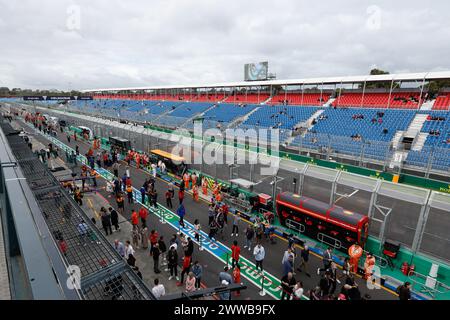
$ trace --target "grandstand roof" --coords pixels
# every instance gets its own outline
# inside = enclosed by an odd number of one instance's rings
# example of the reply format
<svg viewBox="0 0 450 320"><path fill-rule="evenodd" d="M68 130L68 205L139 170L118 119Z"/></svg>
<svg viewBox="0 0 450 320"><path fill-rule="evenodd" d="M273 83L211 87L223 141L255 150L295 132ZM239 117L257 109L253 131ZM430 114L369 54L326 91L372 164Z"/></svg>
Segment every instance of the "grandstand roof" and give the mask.
<svg viewBox="0 0 450 320"><path fill-rule="evenodd" d="M407 73L397 74L375 75L349 76L334 77L312 78L296 79L276 80L254 81L248 81L221 83L200 84L180 85L150 86L152 87L133 87L111 88L91 89L83 90L82 92L116 91L150 90L171 89L208 88L242 87L268 86L273 85L303 85L326 84L354 83L363 82L390 81L402 81L450 79L450 71L443 71L439 72Z"/></svg>

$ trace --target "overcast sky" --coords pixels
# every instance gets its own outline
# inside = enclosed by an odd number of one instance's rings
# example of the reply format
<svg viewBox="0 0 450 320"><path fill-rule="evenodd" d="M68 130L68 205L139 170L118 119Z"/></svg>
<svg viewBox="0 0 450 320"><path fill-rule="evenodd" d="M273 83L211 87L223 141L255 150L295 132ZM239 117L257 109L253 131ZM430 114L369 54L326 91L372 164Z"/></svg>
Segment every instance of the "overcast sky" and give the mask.
<svg viewBox="0 0 450 320"><path fill-rule="evenodd" d="M80 0L76 1L56 0L0 0L0 87L76 89L176 84L194 84L243 80L243 65L248 62L269 61L269 71L277 74L278 79L324 76L364 75L374 66L394 72L416 72L450 70L450 0L369 1L359 0L328 1L278 0L225 0L162 0Z"/></svg>

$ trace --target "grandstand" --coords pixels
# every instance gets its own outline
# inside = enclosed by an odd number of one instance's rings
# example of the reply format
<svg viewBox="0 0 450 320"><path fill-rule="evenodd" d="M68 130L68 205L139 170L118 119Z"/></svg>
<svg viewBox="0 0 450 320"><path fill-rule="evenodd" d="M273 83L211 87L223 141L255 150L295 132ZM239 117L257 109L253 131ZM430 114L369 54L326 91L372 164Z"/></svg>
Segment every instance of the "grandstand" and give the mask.
<svg viewBox="0 0 450 320"><path fill-rule="evenodd" d="M88 90L95 99L91 101L71 101L66 105L69 109L106 117L150 124L161 127L193 129L194 119L202 119L204 129L213 128L224 130L228 128L255 129L280 129L279 142L289 150L336 157L367 161L380 164L384 169L388 166L407 167L448 173L450 165L449 147L450 93L445 89L436 93L430 93L425 85L413 87L411 83L423 83L450 78L448 71L431 73L292 80L273 80L248 83L244 82L237 83L189 86L136 88L120 88ZM370 89L371 84L384 84L387 89Z"/></svg>

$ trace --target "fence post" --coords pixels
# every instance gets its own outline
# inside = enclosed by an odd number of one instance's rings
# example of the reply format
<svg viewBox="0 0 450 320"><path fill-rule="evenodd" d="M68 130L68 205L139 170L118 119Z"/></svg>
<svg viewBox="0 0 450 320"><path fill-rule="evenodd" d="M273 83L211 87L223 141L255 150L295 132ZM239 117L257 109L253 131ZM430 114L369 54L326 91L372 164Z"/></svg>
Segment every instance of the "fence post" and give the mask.
<svg viewBox="0 0 450 320"><path fill-rule="evenodd" d="M266 294L264 287L264 274L262 271L261 276L261 290L259 292L260 296L265 296Z"/></svg>
<svg viewBox="0 0 450 320"><path fill-rule="evenodd" d="M203 251L204 249L202 245L202 235L200 233L200 229L199 231L199 251Z"/></svg>
<svg viewBox="0 0 450 320"><path fill-rule="evenodd" d="M166 224L166 222L164 218L164 209L160 208L157 209L161 211L159 211L160 213L160 221L162 224Z"/></svg>

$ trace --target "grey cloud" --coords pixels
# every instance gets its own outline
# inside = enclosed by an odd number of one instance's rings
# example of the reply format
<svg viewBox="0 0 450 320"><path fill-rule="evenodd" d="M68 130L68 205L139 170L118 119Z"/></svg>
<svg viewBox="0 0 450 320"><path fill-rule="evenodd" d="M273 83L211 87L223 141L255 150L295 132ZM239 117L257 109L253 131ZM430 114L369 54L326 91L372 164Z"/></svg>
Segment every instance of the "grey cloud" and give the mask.
<svg viewBox="0 0 450 320"><path fill-rule="evenodd" d="M232 81L242 80L244 62L269 60L271 71L276 72L279 78L293 78L366 74L373 65L395 72L402 71L450 70L450 45L448 38L450 31L450 2L443 0L436 0L426 6L420 0L398 1L303 1L293 0L271 1L202 0L182 1L64 0L20 1L0 0L0 37L2 44L0 55L0 86L42 88L75 88L114 87ZM74 5L80 8L80 29L71 30L67 26L68 16L67 9ZM379 16L375 15L367 8L375 8Z"/></svg>

